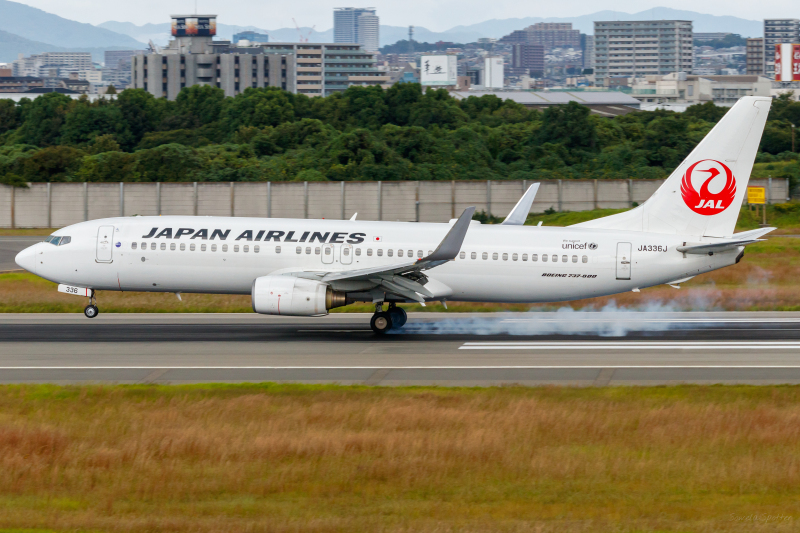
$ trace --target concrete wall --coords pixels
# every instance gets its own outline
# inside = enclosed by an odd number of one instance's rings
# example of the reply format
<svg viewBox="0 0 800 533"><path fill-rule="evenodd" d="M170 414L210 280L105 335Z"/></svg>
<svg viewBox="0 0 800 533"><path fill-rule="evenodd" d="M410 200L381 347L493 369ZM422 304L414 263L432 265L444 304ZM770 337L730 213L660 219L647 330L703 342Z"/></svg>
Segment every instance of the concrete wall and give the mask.
<svg viewBox="0 0 800 533"><path fill-rule="evenodd" d="M61 227L89 219L142 215L179 215L339 219L352 217L356 212L360 220L443 222L458 216L466 207L472 206L498 217L506 217L532 181L429 181L425 182L325 182L160 183L54 183L49 185L41 183L30 184L30 188L12 190L10 186L0 185L0 227L34 228L39 227ZM625 208L645 202L661 184L663 180L543 180L530 212L539 213L551 208L557 211L580 211L598 208ZM771 204L789 200L788 179L772 179L771 184ZM750 180L750 185L770 188L769 180ZM12 196L14 217L12 222Z"/></svg>

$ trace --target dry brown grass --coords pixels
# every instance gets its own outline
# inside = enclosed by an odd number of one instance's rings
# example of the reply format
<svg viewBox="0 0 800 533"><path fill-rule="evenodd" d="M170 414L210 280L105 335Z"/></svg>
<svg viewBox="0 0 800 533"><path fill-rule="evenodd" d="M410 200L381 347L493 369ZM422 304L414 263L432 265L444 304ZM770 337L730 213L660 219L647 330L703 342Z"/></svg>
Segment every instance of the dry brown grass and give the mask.
<svg viewBox="0 0 800 533"><path fill-rule="evenodd" d="M0 527L128 532L195 531L537 531L797 531L800 518L800 461L796 450L800 434L799 387L706 387L598 389L370 389L296 386L80 387L20 386L0 389ZM767 524L735 519L754 515L789 517Z"/></svg>

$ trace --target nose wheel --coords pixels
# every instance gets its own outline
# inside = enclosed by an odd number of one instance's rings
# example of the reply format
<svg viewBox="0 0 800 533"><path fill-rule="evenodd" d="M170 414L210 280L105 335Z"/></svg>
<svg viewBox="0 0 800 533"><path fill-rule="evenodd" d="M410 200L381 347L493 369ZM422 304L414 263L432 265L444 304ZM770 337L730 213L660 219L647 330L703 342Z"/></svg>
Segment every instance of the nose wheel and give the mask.
<svg viewBox="0 0 800 533"><path fill-rule="evenodd" d="M84 313L87 318L94 318L99 314L99 310L96 304L95 295L93 290L92 292L89 305L88 304L84 310Z"/></svg>

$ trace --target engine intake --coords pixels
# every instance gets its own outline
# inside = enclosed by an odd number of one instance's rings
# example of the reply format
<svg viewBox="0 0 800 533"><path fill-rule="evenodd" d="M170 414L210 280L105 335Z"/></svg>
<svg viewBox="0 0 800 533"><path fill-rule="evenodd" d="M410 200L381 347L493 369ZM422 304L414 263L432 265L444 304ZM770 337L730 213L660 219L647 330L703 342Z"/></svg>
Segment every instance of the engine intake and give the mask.
<svg viewBox="0 0 800 533"><path fill-rule="evenodd" d="M264 276L256 279L253 284L251 293L253 311L261 314L299 316L326 315L328 310L346 305L346 295L342 292L332 290L330 286L324 283L291 276Z"/></svg>

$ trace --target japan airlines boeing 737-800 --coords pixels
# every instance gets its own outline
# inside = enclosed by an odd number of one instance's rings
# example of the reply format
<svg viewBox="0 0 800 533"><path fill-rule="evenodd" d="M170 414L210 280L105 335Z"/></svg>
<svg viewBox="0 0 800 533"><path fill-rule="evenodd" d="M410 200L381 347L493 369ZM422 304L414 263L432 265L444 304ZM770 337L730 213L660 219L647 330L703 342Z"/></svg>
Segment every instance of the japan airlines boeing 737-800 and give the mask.
<svg viewBox="0 0 800 533"><path fill-rule="evenodd" d="M567 227L523 227L538 185L532 186L501 225L483 225L472 221L473 207L448 224L364 221L171 216L113 218L83 222L59 230L42 242L20 252L15 261L24 269L59 284L60 291L91 298L84 314L96 317L95 290L251 294L253 310L258 313L303 316L325 315L330 309L354 302L372 302L376 307L370 326L379 334L405 324L406 314L396 303L440 301L520 302L525 303L563 301L618 293L661 284L677 285L696 275L738 263L746 246L774 228L733 233L770 106L770 98L744 97L737 102L647 202L631 211Z"/></svg>

